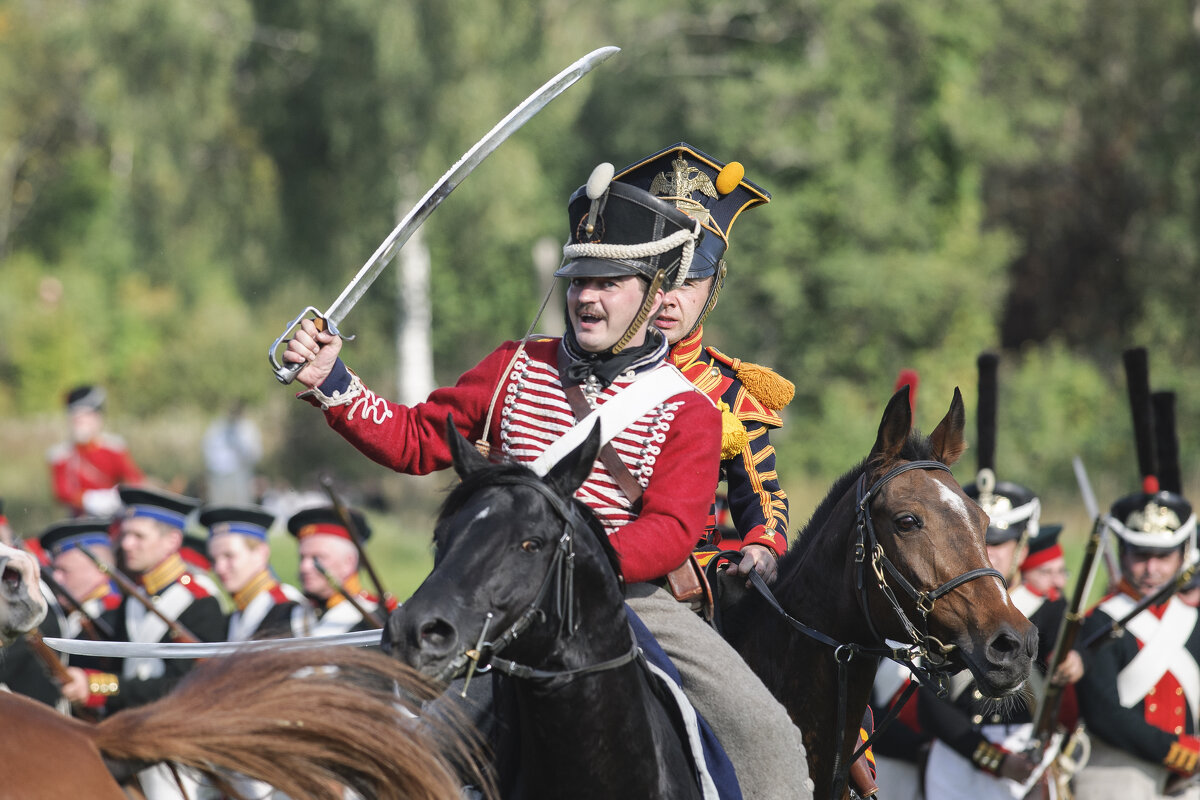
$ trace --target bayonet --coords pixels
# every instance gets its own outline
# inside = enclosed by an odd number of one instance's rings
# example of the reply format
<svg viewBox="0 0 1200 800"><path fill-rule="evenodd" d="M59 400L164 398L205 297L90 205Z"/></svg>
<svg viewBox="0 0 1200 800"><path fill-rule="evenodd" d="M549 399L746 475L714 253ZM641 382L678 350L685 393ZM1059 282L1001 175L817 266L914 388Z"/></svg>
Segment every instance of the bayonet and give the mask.
<svg viewBox="0 0 1200 800"><path fill-rule="evenodd" d="M1094 524L1101 519L1101 513L1085 467L1080 456L1074 456L1072 462L1073 468L1085 507L1087 514ZM1121 567L1113 546L1110 532L1106 524L1102 524L1100 532L1100 552L1109 575L1110 584L1115 586L1121 579Z"/></svg>
<svg viewBox="0 0 1200 800"><path fill-rule="evenodd" d="M597 49L578 60L548 81L496 124L488 133L466 152L414 206L383 241L333 303L323 312L312 306L305 308L273 343L267 356L280 383L289 384L303 367L303 363L281 363L276 354L296 327L310 314L319 328L340 336L339 325L414 232L441 202L485 159L505 140L554 99L599 64L620 50L616 47L608 46Z"/></svg>

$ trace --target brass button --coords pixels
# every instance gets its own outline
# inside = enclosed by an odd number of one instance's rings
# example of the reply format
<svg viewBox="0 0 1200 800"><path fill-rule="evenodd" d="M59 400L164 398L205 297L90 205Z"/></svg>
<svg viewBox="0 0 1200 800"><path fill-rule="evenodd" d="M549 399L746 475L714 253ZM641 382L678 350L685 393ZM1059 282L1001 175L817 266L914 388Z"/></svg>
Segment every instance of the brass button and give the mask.
<svg viewBox="0 0 1200 800"><path fill-rule="evenodd" d="M1157 708L1157 704L1151 703L1148 707L1148 711L1151 712L1155 712Z"/></svg>
<svg viewBox="0 0 1200 800"><path fill-rule="evenodd" d="M978 724L982 723L983 719L982 715L976 715L972 717L974 724Z"/></svg>
<svg viewBox="0 0 1200 800"><path fill-rule="evenodd" d="M1182 726L1176 726L1175 730L1174 728L1174 734L1179 735L1183 734L1183 730Z"/></svg>
<svg viewBox="0 0 1200 800"><path fill-rule="evenodd" d="M1179 696L1183 694L1183 688L1181 687L1176 687L1175 692L1176 696Z"/></svg>

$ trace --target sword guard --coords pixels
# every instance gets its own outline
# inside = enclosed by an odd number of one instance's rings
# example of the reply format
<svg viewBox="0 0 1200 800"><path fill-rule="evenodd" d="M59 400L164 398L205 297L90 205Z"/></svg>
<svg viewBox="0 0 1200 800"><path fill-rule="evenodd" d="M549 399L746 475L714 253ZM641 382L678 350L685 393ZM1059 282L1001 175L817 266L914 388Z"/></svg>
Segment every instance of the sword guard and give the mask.
<svg viewBox="0 0 1200 800"><path fill-rule="evenodd" d="M326 331L347 341L355 340L355 336L344 334L322 314L320 310L309 305L297 317L292 320L282 334L274 340L267 354L274 373L278 381L285 385L292 383L299 372L304 367L304 363L282 363L276 354L282 346L286 345L289 337L305 318L311 318L319 331Z"/></svg>

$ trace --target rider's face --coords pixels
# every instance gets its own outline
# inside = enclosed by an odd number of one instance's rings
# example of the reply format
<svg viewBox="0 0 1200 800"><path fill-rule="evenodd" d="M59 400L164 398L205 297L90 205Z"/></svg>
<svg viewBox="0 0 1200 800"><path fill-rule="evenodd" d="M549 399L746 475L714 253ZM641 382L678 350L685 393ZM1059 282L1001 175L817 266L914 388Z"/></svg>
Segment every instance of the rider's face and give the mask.
<svg viewBox="0 0 1200 800"><path fill-rule="evenodd" d="M666 335L668 343L673 345L684 338L696 325L705 307L714 278L710 276L706 278L684 280L683 286L666 293L662 308L655 320L654 325Z"/></svg>
<svg viewBox="0 0 1200 800"><path fill-rule="evenodd" d="M635 276L615 276L611 277L580 277L572 279L567 292L567 308L577 341L584 350L594 353L606 352L618 342L634 319L641 306L645 289L644 281ZM646 325L642 324L627 346L636 347L645 341ZM659 290L651 314L660 307L664 294Z"/></svg>

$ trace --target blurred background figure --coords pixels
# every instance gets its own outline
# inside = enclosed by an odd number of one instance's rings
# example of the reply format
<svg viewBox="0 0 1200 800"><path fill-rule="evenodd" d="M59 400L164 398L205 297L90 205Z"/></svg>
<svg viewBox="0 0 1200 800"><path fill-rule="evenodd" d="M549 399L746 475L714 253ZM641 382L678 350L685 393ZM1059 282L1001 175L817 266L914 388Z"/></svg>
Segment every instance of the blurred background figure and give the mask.
<svg viewBox="0 0 1200 800"><path fill-rule="evenodd" d="M1030 539L1027 554L1020 564L1021 584L1036 595L1052 601L1064 596L1067 581L1069 577L1063 550L1059 542L1059 536L1062 530L1062 525L1041 525L1037 534Z"/></svg>
<svg viewBox="0 0 1200 800"><path fill-rule="evenodd" d="M104 430L104 409L106 394L102 387L86 385L73 389L67 394L65 403L70 423L70 441L57 445L48 452L54 496L75 516L111 516L121 505L116 489L117 484L138 485L144 482L144 475L128 452L123 439Z"/></svg>
<svg viewBox="0 0 1200 800"><path fill-rule="evenodd" d="M270 567L270 549L268 533L274 521L273 515L256 506L208 506L200 510L199 522L209 530L208 550L211 555L214 572L233 600L235 608L229 619L227 639L231 642L291 635L292 608L305 602L302 593L294 587L280 582Z"/></svg>
<svg viewBox="0 0 1200 800"><path fill-rule="evenodd" d="M312 603L312 607L296 606L292 618L292 629L295 636L323 635L368 629L379 626L364 615L377 614L378 599L366 592L359 578L359 556L349 531L333 507L320 507L301 510L287 521L288 530L298 541L299 562L298 571L304 596ZM365 542L370 536L369 526L360 512L351 509L349 513L361 541Z"/></svg>
<svg viewBox="0 0 1200 800"><path fill-rule="evenodd" d="M210 503L224 505L251 505L258 499L255 484L255 468L263 453L260 431L255 423L245 416L245 402L239 399L232 404L226 416L213 421L206 430L203 445L207 483L207 498Z"/></svg>

